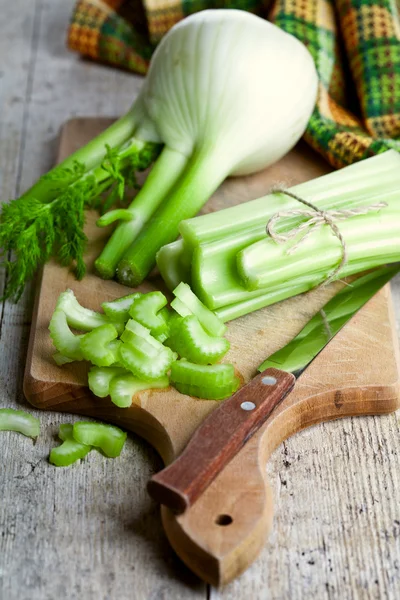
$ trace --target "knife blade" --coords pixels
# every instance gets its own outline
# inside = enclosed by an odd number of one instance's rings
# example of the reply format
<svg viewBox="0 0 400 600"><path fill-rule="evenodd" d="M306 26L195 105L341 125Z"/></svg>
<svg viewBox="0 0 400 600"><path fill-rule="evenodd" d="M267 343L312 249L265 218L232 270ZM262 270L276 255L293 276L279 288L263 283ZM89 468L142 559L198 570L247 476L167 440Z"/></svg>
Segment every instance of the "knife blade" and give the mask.
<svg viewBox="0 0 400 600"><path fill-rule="evenodd" d="M183 451L175 461L151 478L147 486L149 494L157 501L178 514L185 512L207 488L224 467L256 432L270 415L276 406L292 391L296 381L325 347L335 336L376 293L400 271L400 264L379 268L357 279L343 288L312 318L292 341L269 357L259 366L260 373L231 397L221 403L200 425Z"/></svg>

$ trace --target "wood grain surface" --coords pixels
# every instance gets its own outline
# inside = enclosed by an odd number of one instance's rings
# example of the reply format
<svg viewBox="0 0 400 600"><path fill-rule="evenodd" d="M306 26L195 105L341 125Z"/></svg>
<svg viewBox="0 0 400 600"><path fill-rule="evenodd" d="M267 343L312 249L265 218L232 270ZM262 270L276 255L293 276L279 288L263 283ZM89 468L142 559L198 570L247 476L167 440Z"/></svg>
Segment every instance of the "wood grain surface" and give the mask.
<svg viewBox="0 0 400 600"><path fill-rule="evenodd" d="M355 418L319 425L289 439L273 455L266 470L275 490L277 509L271 536L258 561L242 577L221 590L206 587L174 556L163 534L157 508L145 492L146 480L162 466L155 452L135 435L129 437L126 449L118 461L107 460L93 452L82 464L70 469L56 470L45 462L60 422L72 422L69 415L31 411L42 419L42 433L36 445L17 434L3 433L0 438L0 597L9 600L52 600L56 597L95 599L209 598L213 600L262 599L340 598L397 599L400 595L400 517L398 497L400 487L398 466L400 443L398 416ZM2 199L15 197L51 166L55 156L58 129L64 120L75 115L119 115L128 108L143 80L127 73L79 60L64 49L65 28L75 0L15 0L0 11L2 30L0 41L1 70L0 77L0 193ZM32 287L28 287L19 305L3 304L0 313L0 389L2 406L23 407L22 381L32 309ZM400 278L392 285L397 323L400 317Z"/></svg>

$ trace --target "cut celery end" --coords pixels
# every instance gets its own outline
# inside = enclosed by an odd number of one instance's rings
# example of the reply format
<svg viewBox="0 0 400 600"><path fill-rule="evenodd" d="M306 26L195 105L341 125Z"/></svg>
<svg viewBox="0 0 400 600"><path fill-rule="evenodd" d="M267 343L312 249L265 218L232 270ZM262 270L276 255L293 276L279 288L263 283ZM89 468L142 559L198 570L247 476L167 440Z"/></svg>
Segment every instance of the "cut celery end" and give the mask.
<svg viewBox="0 0 400 600"><path fill-rule="evenodd" d="M103 315L92 310L81 306L75 296L74 292L70 289L69 289L59 295L55 310L59 309L63 310L66 315L69 326L82 331L89 331L109 322L109 318L105 315Z"/></svg>
<svg viewBox="0 0 400 600"><path fill-rule="evenodd" d="M167 303L167 299L161 292L155 291L143 295L135 301L129 311L130 316L145 327L149 329L153 335L158 335L167 332L168 326L163 313L160 314L161 309L165 307Z"/></svg>
<svg viewBox="0 0 400 600"><path fill-rule="evenodd" d="M176 382L186 384L209 387L229 384L233 381L235 376L234 367L232 364L202 365L198 365L182 359L173 363L171 367L171 371L170 380L175 384Z"/></svg>
<svg viewBox="0 0 400 600"><path fill-rule="evenodd" d="M112 301L102 303L102 308L104 312L110 319L114 319L121 320L125 322L129 319L129 310L133 304L142 294L138 292Z"/></svg>
<svg viewBox="0 0 400 600"><path fill-rule="evenodd" d="M166 374L175 359L174 353L168 348L164 348L164 350L155 355L150 356L146 355L136 347L124 344L120 351L120 359L123 366L129 371L133 373L137 378L147 380L158 379Z"/></svg>
<svg viewBox="0 0 400 600"><path fill-rule="evenodd" d="M40 421L25 411L8 408L2 408L0 411L0 431L12 431L20 433L28 437L37 438L40 432Z"/></svg>
<svg viewBox="0 0 400 600"><path fill-rule="evenodd" d="M107 424L87 422L76 422L73 426L73 435L74 439L82 444L89 445L98 448L100 448L107 457L115 458L120 455L126 440L127 434L117 427Z"/></svg>
<svg viewBox="0 0 400 600"><path fill-rule="evenodd" d="M126 324L125 326L125 330L129 331L145 339L146 339L151 336L151 330L140 323L134 319L129 319Z"/></svg>
<svg viewBox="0 0 400 600"><path fill-rule="evenodd" d="M177 351L181 358L186 358L188 361L199 364L212 364L216 363L226 354L230 347L229 341L222 337L214 337L209 335L204 329L197 318L193 315L184 318L174 327L170 337L171 346Z"/></svg>
<svg viewBox="0 0 400 600"><path fill-rule="evenodd" d="M132 375L128 374L116 377L110 382L110 391L111 401L117 406L121 408L126 408L131 406L134 395L143 390L158 388L165 388L169 386L169 381L167 376L164 376L157 379L144 381L139 379Z"/></svg>
<svg viewBox="0 0 400 600"><path fill-rule="evenodd" d="M227 384L214 387L199 386L191 384L186 384L178 382L173 382L173 386L181 393L190 396L206 400L213 400L217 401L225 399L231 396L239 388L240 382L236 376L233 381Z"/></svg>
<svg viewBox="0 0 400 600"><path fill-rule="evenodd" d="M189 308L189 309L199 320L201 324L208 333L215 336L225 335L226 327L215 314L211 311L200 301L187 284L181 283L173 292L176 297Z"/></svg>
<svg viewBox="0 0 400 600"><path fill-rule="evenodd" d="M161 275L168 289L172 291L176 287L182 282L188 283L190 280L190 267L184 265L182 259L184 248L183 240L178 240L162 247L158 252L156 256L156 262Z"/></svg>
<svg viewBox="0 0 400 600"><path fill-rule="evenodd" d="M84 336L82 335L74 335L70 329L67 321L67 317L65 313L62 309L56 309L53 314L49 326L50 336L57 351L62 355L73 360L83 360L83 356L80 344Z"/></svg>
<svg viewBox="0 0 400 600"><path fill-rule="evenodd" d="M128 374L126 369L118 367L92 367L88 374L88 381L89 389L98 397L104 398L110 394L110 384L113 379L118 376L122 376Z"/></svg>
<svg viewBox="0 0 400 600"><path fill-rule="evenodd" d="M108 346L109 342L113 341L118 335L116 328L109 323L96 328L83 336L80 343L81 350L84 358L99 367L106 367L111 365L116 361L115 350L109 348Z"/></svg>
<svg viewBox="0 0 400 600"><path fill-rule="evenodd" d="M91 446L77 442L73 437L73 424L62 424L60 427L58 436L64 442L59 446L52 449L50 453L49 462L55 466L62 467L70 466L77 461L84 458L91 450Z"/></svg>

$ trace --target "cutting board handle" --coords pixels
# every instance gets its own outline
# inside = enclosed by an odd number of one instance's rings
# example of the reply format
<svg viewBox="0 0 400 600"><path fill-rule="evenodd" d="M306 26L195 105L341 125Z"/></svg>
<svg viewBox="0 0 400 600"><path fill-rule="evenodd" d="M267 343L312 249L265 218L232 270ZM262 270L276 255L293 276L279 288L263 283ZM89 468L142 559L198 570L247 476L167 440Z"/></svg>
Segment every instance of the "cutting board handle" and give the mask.
<svg viewBox="0 0 400 600"><path fill-rule="evenodd" d="M169 507L174 513L181 514L193 504L234 456L262 425L274 409L294 387L295 378L292 374L273 368L269 368L254 378L229 399L220 404L218 408L209 415L196 431L181 455L169 466L152 477L148 484L148 492L158 502Z"/></svg>

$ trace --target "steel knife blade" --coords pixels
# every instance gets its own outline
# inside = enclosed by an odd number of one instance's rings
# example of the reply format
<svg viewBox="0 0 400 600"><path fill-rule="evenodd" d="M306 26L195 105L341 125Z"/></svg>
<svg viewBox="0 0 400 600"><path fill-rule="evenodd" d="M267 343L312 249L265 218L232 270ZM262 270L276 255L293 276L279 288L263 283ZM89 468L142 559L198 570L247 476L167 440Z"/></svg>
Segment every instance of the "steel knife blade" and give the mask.
<svg viewBox="0 0 400 600"><path fill-rule="evenodd" d="M260 373L231 397L222 402L204 421L198 428L181 454L174 462L152 477L148 484L148 491L155 500L167 506L176 513L180 514L187 510L207 488L224 467L263 424L277 405L292 391L296 381L312 362L335 336L374 295L400 271L400 263L394 265L381 267L360 277L351 283L344 286L305 326L294 339L263 362L258 369Z"/></svg>

